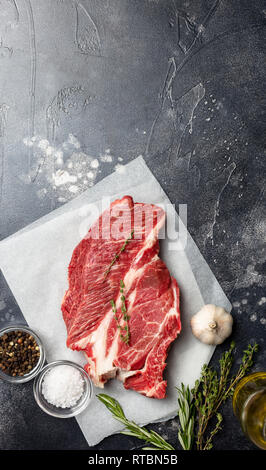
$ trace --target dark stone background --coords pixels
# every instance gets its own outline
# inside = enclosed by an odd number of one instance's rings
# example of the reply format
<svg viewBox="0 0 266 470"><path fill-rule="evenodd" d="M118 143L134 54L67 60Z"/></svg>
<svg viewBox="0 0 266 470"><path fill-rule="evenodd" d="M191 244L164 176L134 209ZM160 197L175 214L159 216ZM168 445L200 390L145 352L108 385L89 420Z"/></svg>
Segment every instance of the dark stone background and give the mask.
<svg viewBox="0 0 266 470"><path fill-rule="evenodd" d="M188 228L233 305L234 329L232 337L236 342L236 366L248 343L258 341L260 348L253 370L265 369L265 268L266 264L264 184L265 176L265 44L266 4L263 0L111 0L0 0L0 238L5 238L70 199L114 170L118 169L117 186L122 175L120 166L141 154L176 207L181 203L188 205ZM19 388L0 382L0 449L88 449L75 419L57 420L41 412L34 402L31 383ZM244 436L228 402L223 409L223 429L215 441L215 449L251 450L255 448ZM21 313L2 276L0 282L0 325L21 319ZM141 441L120 435L107 438L96 449L141 449ZM152 426L178 448L177 423L173 421ZM54 176L56 171L70 171L68 163L75 159L71 173L78 181L57 185ZM100 163L88 180L80 176L81 168L89 172L92 158ZM216 349L211 362L215 367L222 351L229 346L229 340ZM73 134L77 140L71 143L68 134Z"/></svg>

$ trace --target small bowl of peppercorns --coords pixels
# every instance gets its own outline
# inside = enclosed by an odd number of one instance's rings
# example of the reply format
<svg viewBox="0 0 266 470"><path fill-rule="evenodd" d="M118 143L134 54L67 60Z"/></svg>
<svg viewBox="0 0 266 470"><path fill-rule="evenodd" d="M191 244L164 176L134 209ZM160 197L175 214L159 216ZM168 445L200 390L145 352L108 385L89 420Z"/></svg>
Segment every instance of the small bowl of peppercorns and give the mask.
<svg viewBox="0 0 266 470"><path fill-rule="evenodd" d="M41 340L35 332L26 326L11 326L0 330L0 378L11 383L24 383L34 378L39 373L43 366L45 361L45 352Z"/></svg>

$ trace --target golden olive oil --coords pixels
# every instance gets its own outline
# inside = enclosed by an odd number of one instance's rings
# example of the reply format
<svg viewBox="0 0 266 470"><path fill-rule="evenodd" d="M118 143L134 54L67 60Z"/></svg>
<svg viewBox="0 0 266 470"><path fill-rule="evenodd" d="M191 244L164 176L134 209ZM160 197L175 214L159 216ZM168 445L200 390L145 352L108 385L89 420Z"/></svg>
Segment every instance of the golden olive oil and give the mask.
<svg viewBox="0 0 266 470"><path fill-rule="evenodd" d="M266 450L266 372L256 372L242 379L236 387L233 397L233 406L234 412L241 424L243 431L251 440L255 445L262 449Z"/></svg>

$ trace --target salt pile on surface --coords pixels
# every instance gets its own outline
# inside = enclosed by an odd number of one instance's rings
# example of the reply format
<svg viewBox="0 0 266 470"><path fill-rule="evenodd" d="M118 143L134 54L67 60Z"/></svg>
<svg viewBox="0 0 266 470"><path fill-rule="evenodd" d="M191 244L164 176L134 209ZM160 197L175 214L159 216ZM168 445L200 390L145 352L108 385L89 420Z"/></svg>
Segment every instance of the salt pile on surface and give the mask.
<svg viewBox="0 0 266 470"><path fill-rule="evenodd" d="M82 395L84 388L84 382L82 377L79 371L70 366L66 365L61 365L55 367L49 371L45 374L42 386L42 392L45 399L51 404L57 407L65 408L69 408L75 405L78 401Z"/></svg>

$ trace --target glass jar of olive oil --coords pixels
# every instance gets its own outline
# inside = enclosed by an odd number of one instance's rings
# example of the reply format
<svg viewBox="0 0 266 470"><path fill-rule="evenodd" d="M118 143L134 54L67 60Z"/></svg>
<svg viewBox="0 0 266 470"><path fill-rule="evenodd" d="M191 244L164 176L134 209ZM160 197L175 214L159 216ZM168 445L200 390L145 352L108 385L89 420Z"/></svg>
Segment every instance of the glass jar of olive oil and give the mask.
<svg viewBox="0 0 266 470"><path fill-rule="evenodd" d="M266 372L256 372L242 379L237 385L233 397L233 406L234 412L241 424L241 426L244 432L251 440L255 445L262 449L266 450Z"/></svg>

